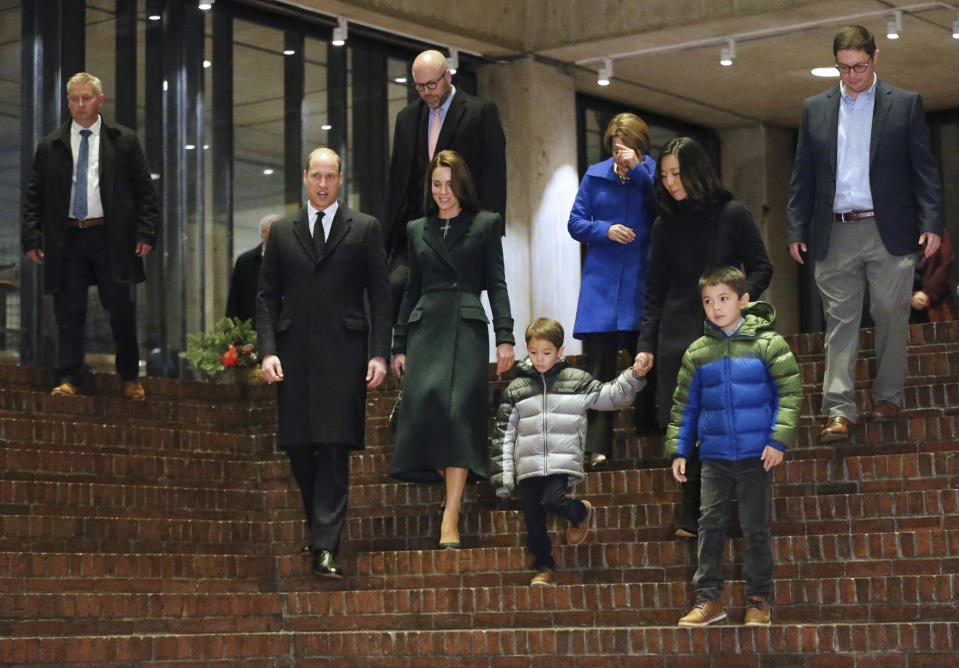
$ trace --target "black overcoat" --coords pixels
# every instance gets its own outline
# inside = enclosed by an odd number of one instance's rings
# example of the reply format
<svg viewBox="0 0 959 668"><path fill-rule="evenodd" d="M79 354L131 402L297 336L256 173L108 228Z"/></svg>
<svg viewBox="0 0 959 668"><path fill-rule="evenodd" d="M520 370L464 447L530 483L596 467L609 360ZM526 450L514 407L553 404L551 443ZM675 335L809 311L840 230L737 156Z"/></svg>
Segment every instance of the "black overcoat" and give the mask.
<svg viewBox="0 0 959 668"><path fill-rule="evenodd" d="M156 247L159 210L158 201L142 149L135 133L124 126L108 124L101 114L101 129L99 146L100 192L108 238L111 276L115 282L123 284L141 283L145 278L142 259L135 254L136 243L143 242ZM70 197L73 175L73 159L70 141L71 119L40 140L35 153L31 176L24 199L21 244L24 252L37 249L43 249L44 293L55 293L59 288L61 267L67 235Z"/></svg>
<svg viewBox="0 0 959 668"><path fill-rule="evenodd" d="M252 321L255 328L258 282L263 252L263 243L240 254L236 260L230 282L226 310L226 316Z"/></svg>
<svg viewBox="0 0 959 668"><path fill-rule="evenodd" d="M473 96L458 88L451 102L437 141L436 151L454 150L465 160L470 169L481 209L497 213L504 218L506 209L507 173L504 134L496 105L491 101ZM427 147L430 107L421 100L416 100L400 110L396 117L390 165L389 194L389 214L384 226L389 250L404 249L407 222L423 216L424 176L429 163Z"/></svg>
<svg viewBox="0 0 959 668"><path fill-rule="evenodd" d="M259 354L279 356L285 379L277 384L277 416L278 442L281 447L320 443L345 443L355 450L364 448L366 377L368 361L373 356L389 357L391 304L381 232L377 219L339 205L322 255L318 255L309 228L305 206L296 217L283 218L272 226L262 261L258 295L257 325ZM366 314L364 296L368 296L370 316Z"/></svg>
<svg viewBox="0 0 959 668"><path fill-rule="evenodd" d="M658 422L662 428L668 425L672 399L684 353L691 343L703 335L705 316L697 281L708 270L724 266L736 266L744 270L751 301L755 301L769 285L773 271L763 241L747 207L737 201L726 201L703 211L695 211L679 202L679 215L657 218L652 231L651 257L647 276L644 309L637 351L654 353L657 384L656 397Z"/></svg>
<svg viewBox="0 0 959 668"><path fill-rule="evenodd" d="M418 481L439 480L436 470L448 467L466 467L475 478L488 476L487 431L489 415L488 397L489 349L487 316L479 297L487 289L497 344L514 342L512 318L506 284L500 230L500 215L482 211L474 216L464 213L455 220L448 241L444 239L438 218L411 220L407 230L410 265L410 274L394 333L393 352L408 355L391 474L398 479Z"/></svg>

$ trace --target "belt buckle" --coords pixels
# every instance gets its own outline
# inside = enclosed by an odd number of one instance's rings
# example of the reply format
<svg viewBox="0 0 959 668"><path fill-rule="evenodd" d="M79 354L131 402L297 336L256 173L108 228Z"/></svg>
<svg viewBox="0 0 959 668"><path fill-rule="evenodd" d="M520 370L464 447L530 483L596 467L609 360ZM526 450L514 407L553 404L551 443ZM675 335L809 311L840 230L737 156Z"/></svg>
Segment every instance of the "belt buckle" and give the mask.
<svg viewBox="0 0 959 668"><path fill-rule="evenodd" d="M79 229L86 229L87 225L86 224L86 220L77 220L77 225Z"/></svg>
<svg viewBox="0 0 959 668"><path fill-rule="evenodd" d="M843 222L850 222L852 219L847 220L846 216L848 215L846 214L852 214L852 212L840 212L839 217L840 215L840 221Z"/></svg>

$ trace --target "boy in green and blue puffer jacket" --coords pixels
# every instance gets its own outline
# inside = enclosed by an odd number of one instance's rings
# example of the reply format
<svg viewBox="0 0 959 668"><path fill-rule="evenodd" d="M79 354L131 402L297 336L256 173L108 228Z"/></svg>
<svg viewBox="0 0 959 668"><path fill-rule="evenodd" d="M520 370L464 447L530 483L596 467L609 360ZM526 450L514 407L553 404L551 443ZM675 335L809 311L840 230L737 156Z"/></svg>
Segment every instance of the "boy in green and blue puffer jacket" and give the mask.
<svg viewBox="0 0 959 668"><path fill-rule="evenodd" d="M749 627L770 625L770 599L773 568L769 517L771 469L782 462L784 451L794 443L802 395L800 370L785 340L771 329L776 313L766 302L749 303L744 273L737 268L724 266L701 277L699 284L707 319L704 336L692 343L685 353L677 385L666 444L667 455L673 457L672 472L677 481L685 482L685 458L698 446L702 465L701 515L698 534L698 568L693 580L698 599L690 612L679 620L679 626L703 626L727 618L721 600L723 591L722 556L725 548L727 507L734 496L738 501L744 545L743 573L747 599L745 622Z"/></svg>

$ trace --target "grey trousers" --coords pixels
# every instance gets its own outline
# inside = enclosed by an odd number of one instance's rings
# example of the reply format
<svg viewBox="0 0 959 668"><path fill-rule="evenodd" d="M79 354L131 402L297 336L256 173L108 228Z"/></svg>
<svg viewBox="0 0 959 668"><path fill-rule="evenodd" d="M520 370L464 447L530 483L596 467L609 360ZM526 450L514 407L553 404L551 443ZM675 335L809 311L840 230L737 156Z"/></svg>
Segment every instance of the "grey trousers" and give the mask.
<svg viewBox="0 0 959 668"><path fill-rule="evenodd" d="M822 300L826 319L825 344L825 371L823 389L822 413L832 416L842 416L855 423L859 419L855 399L855 377L860 325L865 289L868 284L870 299L870 313L875 324L875 344L877 360L877 370L872 392L874 401L884 400L901 406L903 385L905 379L911 293L916 255L893 256L886 250L873 217L854 222L833 222L827 257L816 263L815 278Z"/></svg>

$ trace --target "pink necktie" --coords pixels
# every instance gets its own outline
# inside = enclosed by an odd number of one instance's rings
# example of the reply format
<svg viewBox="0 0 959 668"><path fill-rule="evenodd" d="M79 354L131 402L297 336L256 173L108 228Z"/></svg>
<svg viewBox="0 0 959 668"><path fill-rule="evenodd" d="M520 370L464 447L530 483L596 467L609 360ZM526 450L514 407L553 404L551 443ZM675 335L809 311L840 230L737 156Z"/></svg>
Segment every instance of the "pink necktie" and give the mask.
<svg viewBox="0 0 959 668"><path fill-rule="evenodd" d="M433 115L432 126L431 124L428 140L428 154L430 161L433 158L438 140L440 132L442 121L440 116L441 110L438 108L434 110Z"/></svg>

